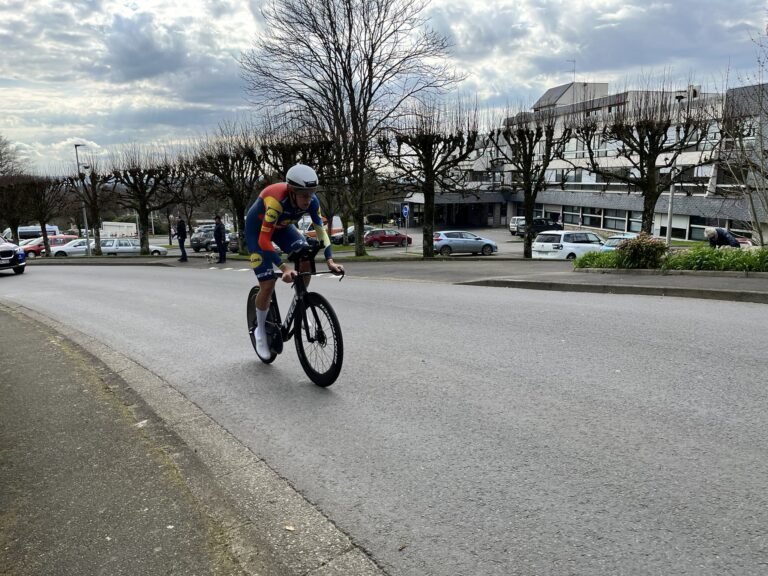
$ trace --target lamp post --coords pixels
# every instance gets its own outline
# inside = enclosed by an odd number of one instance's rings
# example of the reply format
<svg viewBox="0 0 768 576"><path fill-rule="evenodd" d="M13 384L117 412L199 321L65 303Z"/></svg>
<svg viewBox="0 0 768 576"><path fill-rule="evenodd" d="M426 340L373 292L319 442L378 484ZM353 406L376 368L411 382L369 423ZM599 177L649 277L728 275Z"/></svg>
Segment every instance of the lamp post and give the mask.
<svg viewBox="0 0 768 576"><path fill-rule="evenodd" d="M666 240L667 247L671 247L672 237L673 211L673 207L676 184L675 177L676 179L677 171L676 160L677 156L675 156L675 162L670 171L671 179L669 193L667 221ZM677 124L675 128L675 142L676 148L679 141L680 131L680 127L679 123L680 119L680 106L682 101L685 97L678 93L675 97L677 104ZM677 154L677 150L674 150L675 154Z"/></svg>
<svg viewBox="0 0 768 576"><path fill-rule="evenodd" d="M86 244L86 255L91 256L89 233L88 227L87 214L84 201L81 196L81 202L83 214L83 218L85 234ZM76 157L76 168L78 180L79 180L81 185L84 186L84 181L80 177L80 166L78 151L78 147L83 146L87 146L82 144L74 144L75 151Z"/></svg>

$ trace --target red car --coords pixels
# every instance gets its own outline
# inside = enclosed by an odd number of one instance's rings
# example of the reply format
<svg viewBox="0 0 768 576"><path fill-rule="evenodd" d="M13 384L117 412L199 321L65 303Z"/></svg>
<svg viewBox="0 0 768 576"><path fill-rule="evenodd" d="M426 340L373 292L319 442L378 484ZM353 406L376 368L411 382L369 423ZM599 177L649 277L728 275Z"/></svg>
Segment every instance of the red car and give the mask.
<svg viewBox="0 0 768 576"><path fill-rule="evenodd" d="M387 245L400 246L412 245L412 238L401 233L393 229L373 229L365 234L364 239L364 245L376 248Z"/></svg>
<svg viewBox="0 0 768 576"><path fill-rule="evenodd" d="M42 236L22 246L28 258L32 258L41 256L45 248ZM63 245L73 240L78 238L78 236L72 235L50 235L48 238L50 247L52 252L55 247Z"/></svg>

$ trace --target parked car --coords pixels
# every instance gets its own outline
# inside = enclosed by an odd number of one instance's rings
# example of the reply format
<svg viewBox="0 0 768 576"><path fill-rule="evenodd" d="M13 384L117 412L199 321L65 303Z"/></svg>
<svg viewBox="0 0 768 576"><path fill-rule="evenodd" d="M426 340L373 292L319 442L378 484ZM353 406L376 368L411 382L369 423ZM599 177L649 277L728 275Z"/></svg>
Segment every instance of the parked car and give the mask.
<svg viewBox="0 0 768 576"><path fill-rule="evenodd" d="M300 232L307 238L316 238L316 231L310 217L305 215L296 225ZM333 216L333 224L330 236L343 232L343 226L339 216ZM322 216L323 224L327 232L327 219L323 216Z"/></svg>
<svg viewBox="0 0 768 576"><path fill-rule="evenodd" d="M141 245L140 240L136 239L122 238L117 239L102 239L100 242L101 250L104 255L137 255L141 254ZM167 255L167 249L163 247L149 244L150 255L155 256L163 256Z"/></svg>
<svg viewBox="0 0 768 576"><path fill-rule="evenodd" d="M217 251L217 246L214 237L214 229L206 227L209 225L205 225L204 229L202 225L190 238L190 245L195 252L198 252L202 250L209 251ZM231 230L225 228L226 239L231 234Z"/></svg>
<svg viewBox="0 0 768 576"><path fill-rule="evenodd" d="M401 233L393 229L374 229L365 234L364 239L364 245L376 248L387 245L400 246L412 245L412 238Z"/></svg>
<svg viewBox="0 0 768 576"><path fill-rule="evenodd" d="M635 233L622 233L624 234L613 235L609 237L604 243L601 249L604 252L611 251L615 250L618 245L622 242L628 239L636 238L639 235Z"/></svg>
<svg viewBox="0 0 768 576"><path fill-rule="evenodd" d="M240 248L239 238L237 233L231 233L228 237L228 250L233 253L238 253Z"/></svg>
<svg viewBox="0 0 768 576"><path fill-rule="evenodd" d="M22 247L12 243L4 241L0 238L0 270L9 269L13 269L15 274L20 274L24 273L26 264L26 255Z"/></svg>
<svg viewBox="0 0 768 576"><path fill-rule="evenodd" d="M588 252L600 251L604 242L602 238L593 232L551 230L540 233L535 239L532 246L532 257L542 259L561 259L572 260Z"/></svg>
<svg viewBox="0 0 768 576"><path fill-rule="evenodd" d="M525 228L525 216L516 216L510 218L508 227L511 234L516 235L523 236Z"/></svg>
<svg viewBox="0 0 768 576"><path fill-rule="evenodd" d="M355 242L355 226L351 226L346 229L347 242L351 244ZM331 240L332 244L338 245L343 244L344 234L340 232L331 236ZM373 226L368 225L364 225L363 229L364 235L368 232L374 229Z"/></svg>
<svg viewBox="0 0 768 576"><path fill-rule="evenodd" d="M467 253L476 254L481 253L486 256L490 255L498 251L498 245L492 240L484 238L470 232L462 231L442 231L434 233L433 239L434 245L434 250L443 256L448 256L454 253Z"/></svg>
<svg viewBox="0 0 768 576"><path fill-rule="evenodd" d="M41 256L45 248L42 236L38 238L31 239L22 246L28 258L33 258ZM78 238L78 236L72 235L52 235L48 237L52 254L55 248Z"/></svg>
<svg viewBox="0 0 768 576"><path fill-rule="evenodd" d="M534 236L542 232L552 230L563 230L563 226L559 223L547 218L533 218L532 224ZM516 234L521 237L525 237L526 230L525 219L523 218L522 226L518 225Z"/></svg>
<svg viewBox="0 0 768 576"><path fill-rule="evenodd" d="M92 240L87 241L83 238L79 238L71 241L65 244L52 249L52 252L55 257L80 256L85 256L87 243L90 243L92 252L96 242Z"/></svg>

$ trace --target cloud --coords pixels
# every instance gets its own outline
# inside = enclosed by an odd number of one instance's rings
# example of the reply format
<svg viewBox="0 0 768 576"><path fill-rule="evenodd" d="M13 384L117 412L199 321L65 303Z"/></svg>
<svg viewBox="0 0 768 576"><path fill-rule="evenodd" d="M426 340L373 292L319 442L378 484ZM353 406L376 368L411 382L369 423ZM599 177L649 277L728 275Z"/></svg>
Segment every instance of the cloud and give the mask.
<svg viewBox="0 0 768 576"><path fill-rule="evenodd" d="M184 66L188 49L185 37L178 27L159 24L152 14L140 13L130 18L116 16L104 39L107 50L103 63L113 80L120 82L127 82L154 77L161 74L175 72Z"/></svg>

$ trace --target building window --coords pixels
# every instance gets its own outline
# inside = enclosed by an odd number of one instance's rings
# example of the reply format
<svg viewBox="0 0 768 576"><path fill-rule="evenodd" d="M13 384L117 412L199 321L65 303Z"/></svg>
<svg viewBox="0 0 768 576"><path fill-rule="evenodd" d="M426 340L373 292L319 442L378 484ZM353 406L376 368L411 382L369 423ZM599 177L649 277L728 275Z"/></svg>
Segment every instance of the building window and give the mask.
<svg viewBox="0 0 768 576"><path fill-rule="evenodd" d="M626 211L622 210L606 209L605 212L604 227L608 229L624 231L626 227Z"/></svg>

